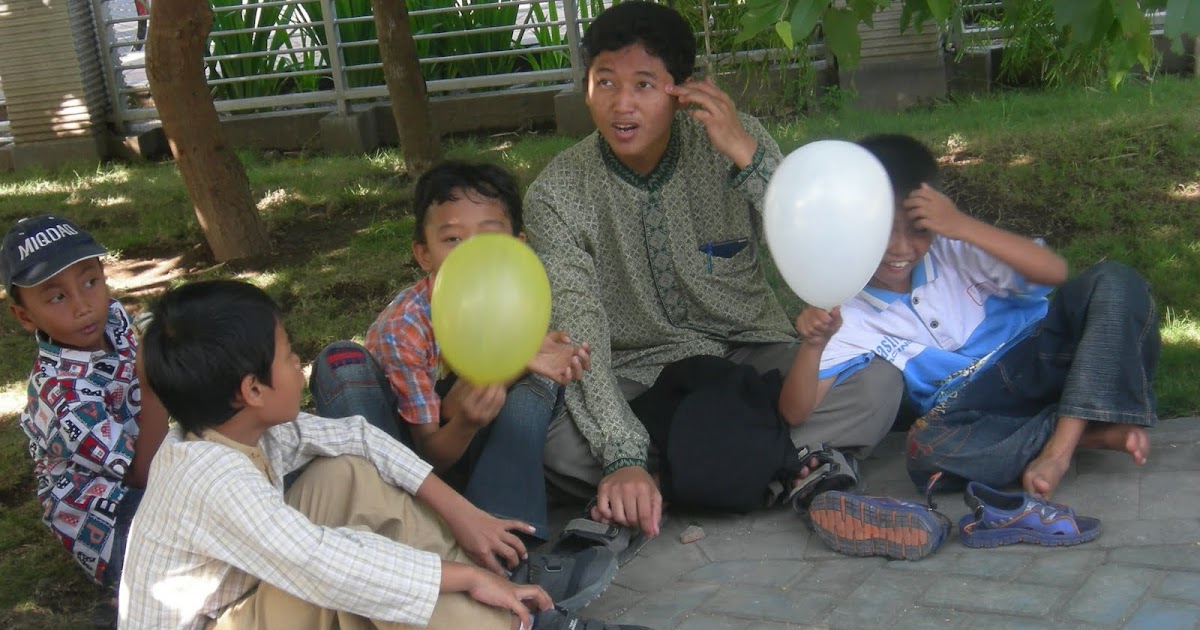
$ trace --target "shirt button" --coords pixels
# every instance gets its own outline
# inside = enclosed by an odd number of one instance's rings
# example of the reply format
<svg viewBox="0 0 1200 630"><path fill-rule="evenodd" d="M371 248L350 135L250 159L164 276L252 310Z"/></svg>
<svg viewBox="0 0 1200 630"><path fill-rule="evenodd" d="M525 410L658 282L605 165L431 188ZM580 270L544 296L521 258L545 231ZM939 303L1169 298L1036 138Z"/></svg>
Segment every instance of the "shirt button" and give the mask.
<svg viewBox="0 0 1200 630"><path fill-rule="evenodd" d="M931 328L935 328L934 329L938 328L939 324L940 323L936 320L932 320L930 324Z"/></svg>
<svg viewBox="0 0 1200 630"><path fill-rule="evenodd" d="M920 302L920 298L916 296L915 295L912 299L912 303L915 305L919 304Z"/></svg>

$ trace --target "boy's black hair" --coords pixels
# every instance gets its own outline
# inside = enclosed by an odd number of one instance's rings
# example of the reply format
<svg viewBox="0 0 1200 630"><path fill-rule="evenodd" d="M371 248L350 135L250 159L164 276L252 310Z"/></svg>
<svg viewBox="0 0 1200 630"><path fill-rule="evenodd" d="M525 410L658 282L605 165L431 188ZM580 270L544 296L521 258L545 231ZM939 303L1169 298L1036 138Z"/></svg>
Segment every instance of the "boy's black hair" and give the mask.
<svg viewBox="0 0 1200 630"><path fill-rule="evenodd" d="M20 295L20 287L14 286L6 292L9 298L15 305L20 306L24 306L22 299Z"/></svg>
<svg viewBox="0 0 1200 630"><path fill-rule="evenodd" d="M695 68L696 47L695 36L690 26L677 11L666 6L641 0L627 0L603 11L588 28L583 36L582 47L588 72L597 54L605 52L617 51L634 44L641 44L649 54L662 60L676 84L681 84L692 76Z"/></svg>
<svg viewBox="0 0 1200 630"><path fill-rule="evenodd" d="M902 134L876 134L862 139L857 143L872 153L882 164L888 174L896 199L901 201L925 182L935 188L940 188L940 175L936 159L930 150L918 140L910 136Z"/></svg>
<svg viewBox="0 0 1200 630"><path fill-rule="evenodd" d="M170 415L188 431L195 433L204 428L223 424L240 410L234 404L245 376L253 375L264 384L271 386L271 368L275 353L275 328L280 319L278 307L264 291L248 283L230 280L212 280L192 283L170 290L161 297L152 309L153 317L145 332L140 348L147 383L160 398Z"/></svg>
<svg viewBox="0 0 1200 630"><path fill-rule="evenodd" d="M512 224L514 237L523 230L523 209L519 187L514 176L505 169L494 164L449 160L437 164L420 177L415 186L413 206L415 222L414 239L417 243L425 243L425 226L429 207L457 199L461 193L477 194L490 199L497 199L505 209Z"/></svg>

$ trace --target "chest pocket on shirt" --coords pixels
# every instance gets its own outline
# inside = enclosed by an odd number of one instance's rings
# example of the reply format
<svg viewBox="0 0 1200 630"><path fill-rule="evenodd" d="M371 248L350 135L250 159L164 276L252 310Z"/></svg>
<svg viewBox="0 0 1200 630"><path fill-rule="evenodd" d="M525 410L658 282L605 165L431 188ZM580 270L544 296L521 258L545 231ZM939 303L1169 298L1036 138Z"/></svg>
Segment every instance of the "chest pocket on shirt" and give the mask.
<svg viewBox="0 0 1200 630"><path fill-rule="evenodd" d="M755 249L749 239L741 238L705 243L701 244L698 249L705 271L714 275L725 275L743 273L752 268L756 261Z"/></svg>

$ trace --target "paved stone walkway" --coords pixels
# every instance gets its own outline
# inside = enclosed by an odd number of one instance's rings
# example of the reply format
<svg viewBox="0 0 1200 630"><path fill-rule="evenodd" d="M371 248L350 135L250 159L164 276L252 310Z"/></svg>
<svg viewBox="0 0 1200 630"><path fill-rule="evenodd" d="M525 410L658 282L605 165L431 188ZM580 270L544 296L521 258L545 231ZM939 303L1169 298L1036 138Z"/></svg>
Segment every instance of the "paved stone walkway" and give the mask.
<svg viewBox="0 0 1200 630"><path fill-rule="evenodd" d="M935 555L918 562L840 556L824 547L791 510L781 509L744 516L717 516L671 511L663 532L626 565L603 596L584 611L585 616L645 625L660 630L761 630L791 628L867 629L1118 628L1165 630L1200 628L1200 418L1167 420L1151 431L1152 449L1148 464L1139 468L1123 453L1082 450L1055 497L1081 514L1102 518L1103 531L1098 541L1074 547L1053 549L1022 545L986 550L968 549L959 542L956 531ZM868 493L920 500L907 478L901 453L902 434L892 434L863 466ZM938 507L955 522L968 511L958 494L938 495ZM679 543L679 533L690 524L701 525L707 538L688 545Z"/></svg>

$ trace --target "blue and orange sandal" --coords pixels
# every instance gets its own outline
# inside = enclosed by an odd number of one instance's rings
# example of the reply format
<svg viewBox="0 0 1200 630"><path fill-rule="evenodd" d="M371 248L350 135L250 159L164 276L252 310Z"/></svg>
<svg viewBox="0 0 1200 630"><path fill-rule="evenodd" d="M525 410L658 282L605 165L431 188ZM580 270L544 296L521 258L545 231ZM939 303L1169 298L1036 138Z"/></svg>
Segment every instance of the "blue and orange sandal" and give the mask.
<svg viewBox="0 0 1200 630"><path fill-rule="evenodd" d="M949 535L951 523L947 517L929 507L892 498L863 496L837 491L818 493L809 506L807 515L814 530L823 543L840 553L856 556L884 556L895 559L918 560L928 556L938 549Z"/></svg>
<svg viewBox="0 0 1200 630"><path fill-rule="evenodd" d="M977 548L1026 543L1047 546L1067 546L1085 543L1096 539L1101 534L1100 519L1078 516L1069 507L1040 499L1026 493L1009 493L998 491L979 482L970 482L965 492L964 500L973 512L963 517L959 523L960 537L965 546Z"/></svg>

